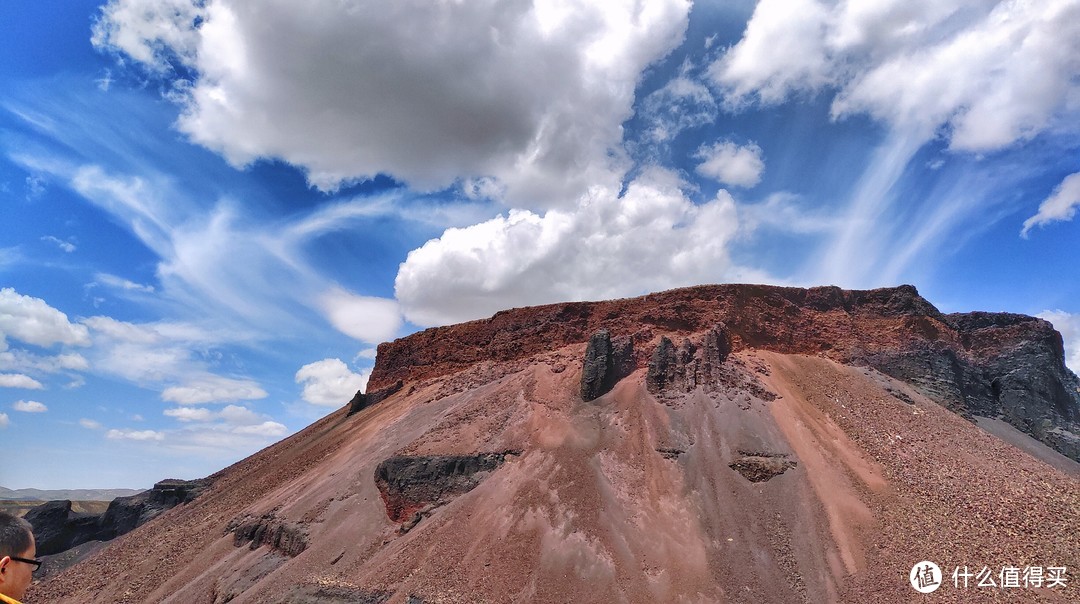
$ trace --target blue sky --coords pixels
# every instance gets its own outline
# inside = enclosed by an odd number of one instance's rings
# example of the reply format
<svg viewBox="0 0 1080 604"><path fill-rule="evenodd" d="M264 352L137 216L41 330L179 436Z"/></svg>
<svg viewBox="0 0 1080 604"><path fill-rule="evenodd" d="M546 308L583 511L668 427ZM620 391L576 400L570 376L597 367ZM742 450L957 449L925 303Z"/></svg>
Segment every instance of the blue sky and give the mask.
<svg viewBox="0 0 1080 604"><path fill-rule="evenodd" d="M1080 221L1080 2L764 0L760 2L481 0L474 2L310 0L303 10L272 0L45 0L0 4L0 438L20 462L0 467L0 484L9 488L146 487L161 478L206 475L297 430L345 403L367 380L377 344L423 328L488 316L502 308L567 300L605 299L700 283L746 282L864 288L911 283L943 311L988 310L1040 314L1064 333L1071 367L1080 367Z"/></svg>

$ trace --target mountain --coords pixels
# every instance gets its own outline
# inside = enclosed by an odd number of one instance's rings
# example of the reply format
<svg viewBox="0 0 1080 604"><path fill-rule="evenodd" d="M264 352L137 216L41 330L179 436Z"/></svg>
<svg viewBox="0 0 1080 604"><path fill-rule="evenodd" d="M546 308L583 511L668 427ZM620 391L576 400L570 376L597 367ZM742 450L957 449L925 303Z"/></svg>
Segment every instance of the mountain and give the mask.
<svg viewBox="0 0 1080 604"><path fill-rule="evenodd" d="M911 286L865 291L727 285L686 288L627 300L559 304L501 312L486 320L427 330L380 346L367 391L312 426L208 478L202 494L121 537L77 565L35 587L26 599L36 602L332 603L555 602L908 602L918 595L908 581L914 563L933 560L945 573L935 602L977 602L1002 597L1001 591L953 582L952 570L989 571L997 581L1025 569L1076 568L1080 560L1079 394L1076 376L1065 367L1061 336L1044 320L1009 314L941 314ZM1074 582L1015 591L1023 601L1077 602Z"/></svg>
<svg viewBox="0 0 1080 604"><path fill-rule="evenodd" d="M138 494L142 490L134 489L73 489L45 490L28 488L22 489L10 489L0 486L0 500L25 501L42 501L59 500L82 501L110 501L118 497L124 497Z"/></svg>

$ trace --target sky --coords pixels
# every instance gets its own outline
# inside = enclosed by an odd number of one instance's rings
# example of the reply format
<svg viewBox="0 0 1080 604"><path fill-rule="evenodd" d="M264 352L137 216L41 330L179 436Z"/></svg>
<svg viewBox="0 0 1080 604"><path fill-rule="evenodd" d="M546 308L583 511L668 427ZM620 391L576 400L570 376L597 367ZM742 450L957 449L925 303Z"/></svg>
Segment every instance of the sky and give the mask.
<svg viewBox="0 0 1080 604"><path fill-rule="evenodd" d="M561 301L624 297L695 284L740 282L870 288L910 283L942 311L1018 311L1049 319L1064 335L1069 366L1080 370L1080 86L1080 1L904 0L643 0L307 0L302 10L286 0L41 0L0 3L0 441L15 463L0 464L0 485L10 488L146 488L159 479L204 477L342 407L367 382L378 344L425 328L489 316L500 309Z"/></svg>

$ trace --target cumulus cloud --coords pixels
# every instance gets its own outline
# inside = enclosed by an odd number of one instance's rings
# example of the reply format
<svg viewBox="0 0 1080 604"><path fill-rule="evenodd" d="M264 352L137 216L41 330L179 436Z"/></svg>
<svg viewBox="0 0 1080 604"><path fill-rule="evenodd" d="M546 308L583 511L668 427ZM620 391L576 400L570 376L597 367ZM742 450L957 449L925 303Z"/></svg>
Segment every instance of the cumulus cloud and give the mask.
<svg viewBox="0 0 1080 604"><path fill-rule="evenodd" d="M520 209L468 228L450 229L411 253L399 269L394 288L408 320L420 325L438 325L483 317L505 308L566 300L605 299L680 286L732 279L768 280L766 276L741 269L733 263L726 250L739 229L736 205L729 194L722 190L709 202L697 205L685 196L681 179L671 171L650 167L629 184L621 198L617 189L594 187L573 211L551 210L543 215Z"/></svg>
<svg viewBox="0 0 1080 604"><path fill-rule="evenodd" d="M320 297L321 307L331 324L341 332L363 342L376 343L390 339L397 333L402 324L401 312L396 301L381 298L356 295L335 286Z"/></svg>
<svg viewBox="0 0 1080 604"><path fill-rule="evenodd" d="M46 405L37 401L32 401L18 400L11 407L16 411L28 413L45 413L48 409Z"/></svg>
<svg viewBox="0 0 1080 604"><path fill-rule="evenodd" d="M229 402L243 400L255 400L265 398L268 393L256 382L249 379L237 379L211 375L207 375L184 385L166 388L161 395L162 400L187 405L216 402Z"/></svg>
<svg viewBox="0 0 1080 604"><path fill-rule="evenodd" d="M364 389L370 374L369 370L353 373L341 359L330 358L305 365L298 370L295 376L296 383L303 384L302 398L309 403L321 406L340 406L350 401L357 392Z"/></svg>
<svg viewBox="0 0 1080 604"><path fill-rule="evenodd" d="M111 429L105 434L106 438L113 440L153 441L161 441L165 440L165 433L152 430L145 430L139 431L131 430Z"/></svg>
<svg viewBox="0 0 1080 604"><path fill-rule="evenodd" d="M184 91L179 128L194 141L220 153L238 166L262 157L280 158L306 170L311 183L330 190L345 182L388 173L418 189L439 189L466 177L495 177L512 203L558 205L570 200L609 172L609 153L621 143L621 125L631 114L636 84L644 68L669 53L683 38L691 2L687 0L632 1L540 0L536 2L389 0L342 3L335 0L312 0L300 11L285 3L230 0L154 3L143 0L111 0L95 27L94 44L121 53L165 74L174 60L197 75Z"/></svg>
<svg viewBox="0 0 1080 604"><path fill-rule="evenodd" d="M24 374L0 374L0 387L18 388L27 389L42 389L45 387L40 382Z"/></svg>
<svg viewBox="0 0 1080 604"><path fill-rule="evenodd" d="M221 426L243 427L262 426L269 423L277 423L268 421L267 417L243 406L237 405L227 405L219 411L213 411L207 408L181 407L163 410L164 415L186 423L195 423L218 422ZM258 432L237 432L248 434Z"/></svg>
<svg viewBox="0 0 1080 604"><path fill-rule="evenodd" d="M1080 172L1068 176L1057 186L1049 197L1041 203L1036 214L1025 221L1021 232L1022 237L1027 238L1031 229L1035 227L1040 227L1053 221L1069 221L1074 217L1078 206L1080 206Z"/></svg>
<svg viewBox="0 0 1080 604"><path fill-rule="evenodd" d="M86 429L91 430L98 430L102 428L102 424L100 422L87 418L80 418L78 422L80 426Z"/></svg>
<svg viewBox="0 0 1080 604"><path fill-rule="evenodd" d="M198 422L210 420L214 415L212 411L205 408L182 407L167 409L163 411L164 415L178 420L182 422Z"/></svg>
<svg viewBox="0 0 1080 604"><path fill-rule="evenodd" d="M816 0L764 0L758 4L741 40L710 67L710 75L733 107L753 101L776 104L796 94L837 90L831 110L835 118L864 112L929 140L944 125L951 148L979 152L998 149L1054 126L1080 90L1080 0L1053 2L930 0L897 0L829 3Z"/></svg>
<svg viewBox="0 0 1080 604"><path fill-rule="evenodd" d="M1049 310L1038 314L1037 316L1052 323L1057 330L1062 334L1066 356L1066 363L1071 370L1080 374L1080 314L1073 314L1058 310Z"/></svg>
<svg viewBox="0 0 1080 604"><path fill-rule="evenodd" d="M30 344L44 347L59 344L86 346L90 345L89 333L85 326L71 323L66 314L50 306L42 299L19 294L12 288L2 288L0 292L0 342L10 338Z"/></svg>
<svg viewBox="0 0 1080 604"><path fill-rule="evenodd" d="M10 421L9 416L5 413L0 412L0 429L6 429L10 425Z"/></svg>
<svg viewBox="0 0 1080 604"><path fill-rule="evenodd" d="M759 183L765 167L760 147L752 142L742 147L732 141L723 141L708 145L702 145L693 156L702 162L694 168L698 174L715 180L723 184L741 187L752 187Z"/></svg>

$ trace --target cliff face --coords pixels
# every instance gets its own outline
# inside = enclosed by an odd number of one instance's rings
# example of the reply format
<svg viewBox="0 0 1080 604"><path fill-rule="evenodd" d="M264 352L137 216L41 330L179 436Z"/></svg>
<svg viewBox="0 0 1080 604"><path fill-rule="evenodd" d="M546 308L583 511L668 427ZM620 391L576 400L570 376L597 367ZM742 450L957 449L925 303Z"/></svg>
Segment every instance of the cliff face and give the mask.
<svg viewBox="0 0 1080 604"><path fill-rule="evenodd" d="M376 364L368 384L369 397L399 388L402 383L417 384L482 364L498 364L505 373L520 367L520 362L544 351L584 341L603 331L626 338L628 370L648 365L653 350L644 344L665 333L675 340L722 324L731 352L753 349L826 357L844 364L867 365L913 385L922 393L961 415L1000 418L1075 460L1080 460L1080 381L1066 366L1061 336L1044 320L1016 314L978 312L944 315L910 286L851 292L830 286L806 289L751 285L719 285L678 289L637 298L598 302L566 303L503 311L488 319L423 331L379 346Z"/></svg>
<svg viewBox="0 0 1080 604"><path fill-rule="evenodd" d="M293 604L530 602L892 603L912 600L907 574L916 560L934 560L947 573L962 566L997 570L1017 564L1072 566L1080 557L1080 465L1044 445L1073 452L1077 417L1076 378L1064 367L1061 340L1047 323L1024 316L978 313L943 316L910 287L865 291L736 286L682 289L629 300L555 305L503 312L487 320L425 331L381 346L370 389L312 426L210 477L202 494L115 539L84 561L34 587L27 601L74 603ZM1071 579L1067 589L1030 589L1016 595L1026 602L1078 601ZM984 593L946 585L932 597L943 602L970 602Z"/></svg>

